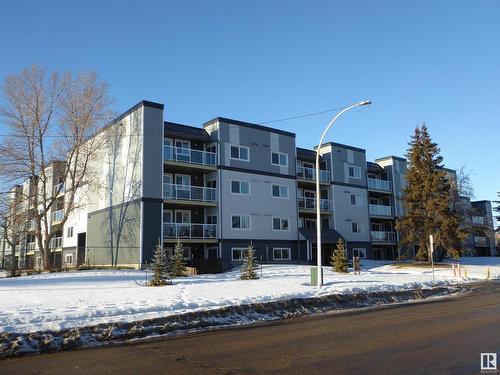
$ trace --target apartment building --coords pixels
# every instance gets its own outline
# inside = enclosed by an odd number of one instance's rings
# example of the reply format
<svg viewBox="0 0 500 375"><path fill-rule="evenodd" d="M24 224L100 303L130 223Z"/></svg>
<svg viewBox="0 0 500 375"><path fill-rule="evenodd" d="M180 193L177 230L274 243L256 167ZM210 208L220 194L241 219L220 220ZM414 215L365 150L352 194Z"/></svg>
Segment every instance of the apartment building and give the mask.
<svg viewBox="0 0 500 375"><path fill-rule="evenodd" d="M322 227L323 258L326 264L339 237L346 241L349 255L375 259L395 259L398 255L398 234L395 230L396 219L404 213L401 190L405 188L406 159L389 155L369 163L365 149L329 142L310 150L296 147L295 133L226 118L218 117L198 127L165 121L163 104L142 101L124 113L104 128L97 136L104 140L102 149L92 162L94 173L86 191L79 194L79 208L73 212L51 242L52 263L56 267L70 267L83 264L141 267L151 260L154 247L160 245L172 252L176 242L182 241L186 258L195 266L203 268L212 262L239 262L248 244L253 243L258 260L268 262L313 263L316 257L316 224ZM470 202L472 230L469 245L471 255L494 255L494 241L488 231L492 226L491 204L487 201ZM21 266L36 267L40 259L33 236L19 247L17 259ZM50 215L53 224L59 220L65 203L64 181L58 179L56 162L53 167L53 189L59 198ZM321 223L316 222L315 158L318 152L320 159L320 203ZM19 188L30 189L29 182Z"/></svg>

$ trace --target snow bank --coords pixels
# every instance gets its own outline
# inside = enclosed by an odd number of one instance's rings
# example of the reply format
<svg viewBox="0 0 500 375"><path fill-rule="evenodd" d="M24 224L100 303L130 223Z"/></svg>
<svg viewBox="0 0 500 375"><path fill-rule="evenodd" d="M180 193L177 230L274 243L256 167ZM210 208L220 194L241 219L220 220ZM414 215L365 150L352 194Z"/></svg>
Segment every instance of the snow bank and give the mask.
<svg viewBox="0 0 500 375"><path fill-rule="evenodd" d="M239 281L239 271L213 275L204 275L175 279L173 285L162 287L145 287L146 272L133 270L107 270L52 273L13 278L0 278L0 332L10 332L25 333L50 330L55 331L112 322L129 322L163 317L196 311L216 309L221 307L286 300L296 298L309 298L329 295L368 292L408 290L433 286L431 268L411 267L399 267L375 261L363 261L363 273L359 275L335 273L325 268L325 287L319 290L309 284L309 266L281 265L264 265L262 271L262 276L259 280ZM490 268L490 277L500 277L500 263L498 258L483 259L462 259L462 264L466 264L468 280L455 278L450 267L435 269L436 284L440 286L454 285L486 278L486 269Z"/></svg>

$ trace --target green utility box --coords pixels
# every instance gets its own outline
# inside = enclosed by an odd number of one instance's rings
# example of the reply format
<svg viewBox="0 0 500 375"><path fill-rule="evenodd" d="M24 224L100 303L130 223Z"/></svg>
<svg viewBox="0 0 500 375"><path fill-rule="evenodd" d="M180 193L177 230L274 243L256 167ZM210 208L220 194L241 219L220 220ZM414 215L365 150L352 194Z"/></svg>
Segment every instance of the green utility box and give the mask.
<svg viewBox="0 0 500 375"><path fill-rule="evenodd" d="M311 267L310 270L311 285L314 286L316 286L317 285L318 277L317 267ZM323 272L323 268L321 268L321 284L324 284Z"/></svg>

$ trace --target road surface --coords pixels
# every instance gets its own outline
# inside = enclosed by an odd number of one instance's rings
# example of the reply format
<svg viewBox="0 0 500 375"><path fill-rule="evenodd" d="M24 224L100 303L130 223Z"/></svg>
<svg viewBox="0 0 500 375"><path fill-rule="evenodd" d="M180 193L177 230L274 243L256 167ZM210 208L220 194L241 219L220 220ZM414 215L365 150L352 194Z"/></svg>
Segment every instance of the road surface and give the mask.
<svg viewBox="0 0 500 375"><path fill-rule="evenodd" d="M104 348L70 351L53 354L11 359L0 362L0 374L173 374L258 374L268 372L290 374L467 374L480 373L480 352L500 352L500 283L476 289L472 294L455 298L365 311L326 315L279 322L253 327L192 334L179 337Z"/></svg>

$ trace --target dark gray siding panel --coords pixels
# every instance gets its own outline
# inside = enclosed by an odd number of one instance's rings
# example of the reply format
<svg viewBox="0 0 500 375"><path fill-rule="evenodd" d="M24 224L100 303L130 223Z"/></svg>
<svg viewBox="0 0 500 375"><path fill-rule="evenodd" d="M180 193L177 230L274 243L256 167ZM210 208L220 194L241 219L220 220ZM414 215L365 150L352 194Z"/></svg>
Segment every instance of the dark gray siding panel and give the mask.
<svg viewBox="0 0 500 375"><path fill-rule="evenodd" d="M163 202L159 201L159 202L144 201L142 204L143 217L142 226L142 263L150 262L152 258L154 249L160 238L161 240L161 220Z"/></svg>

